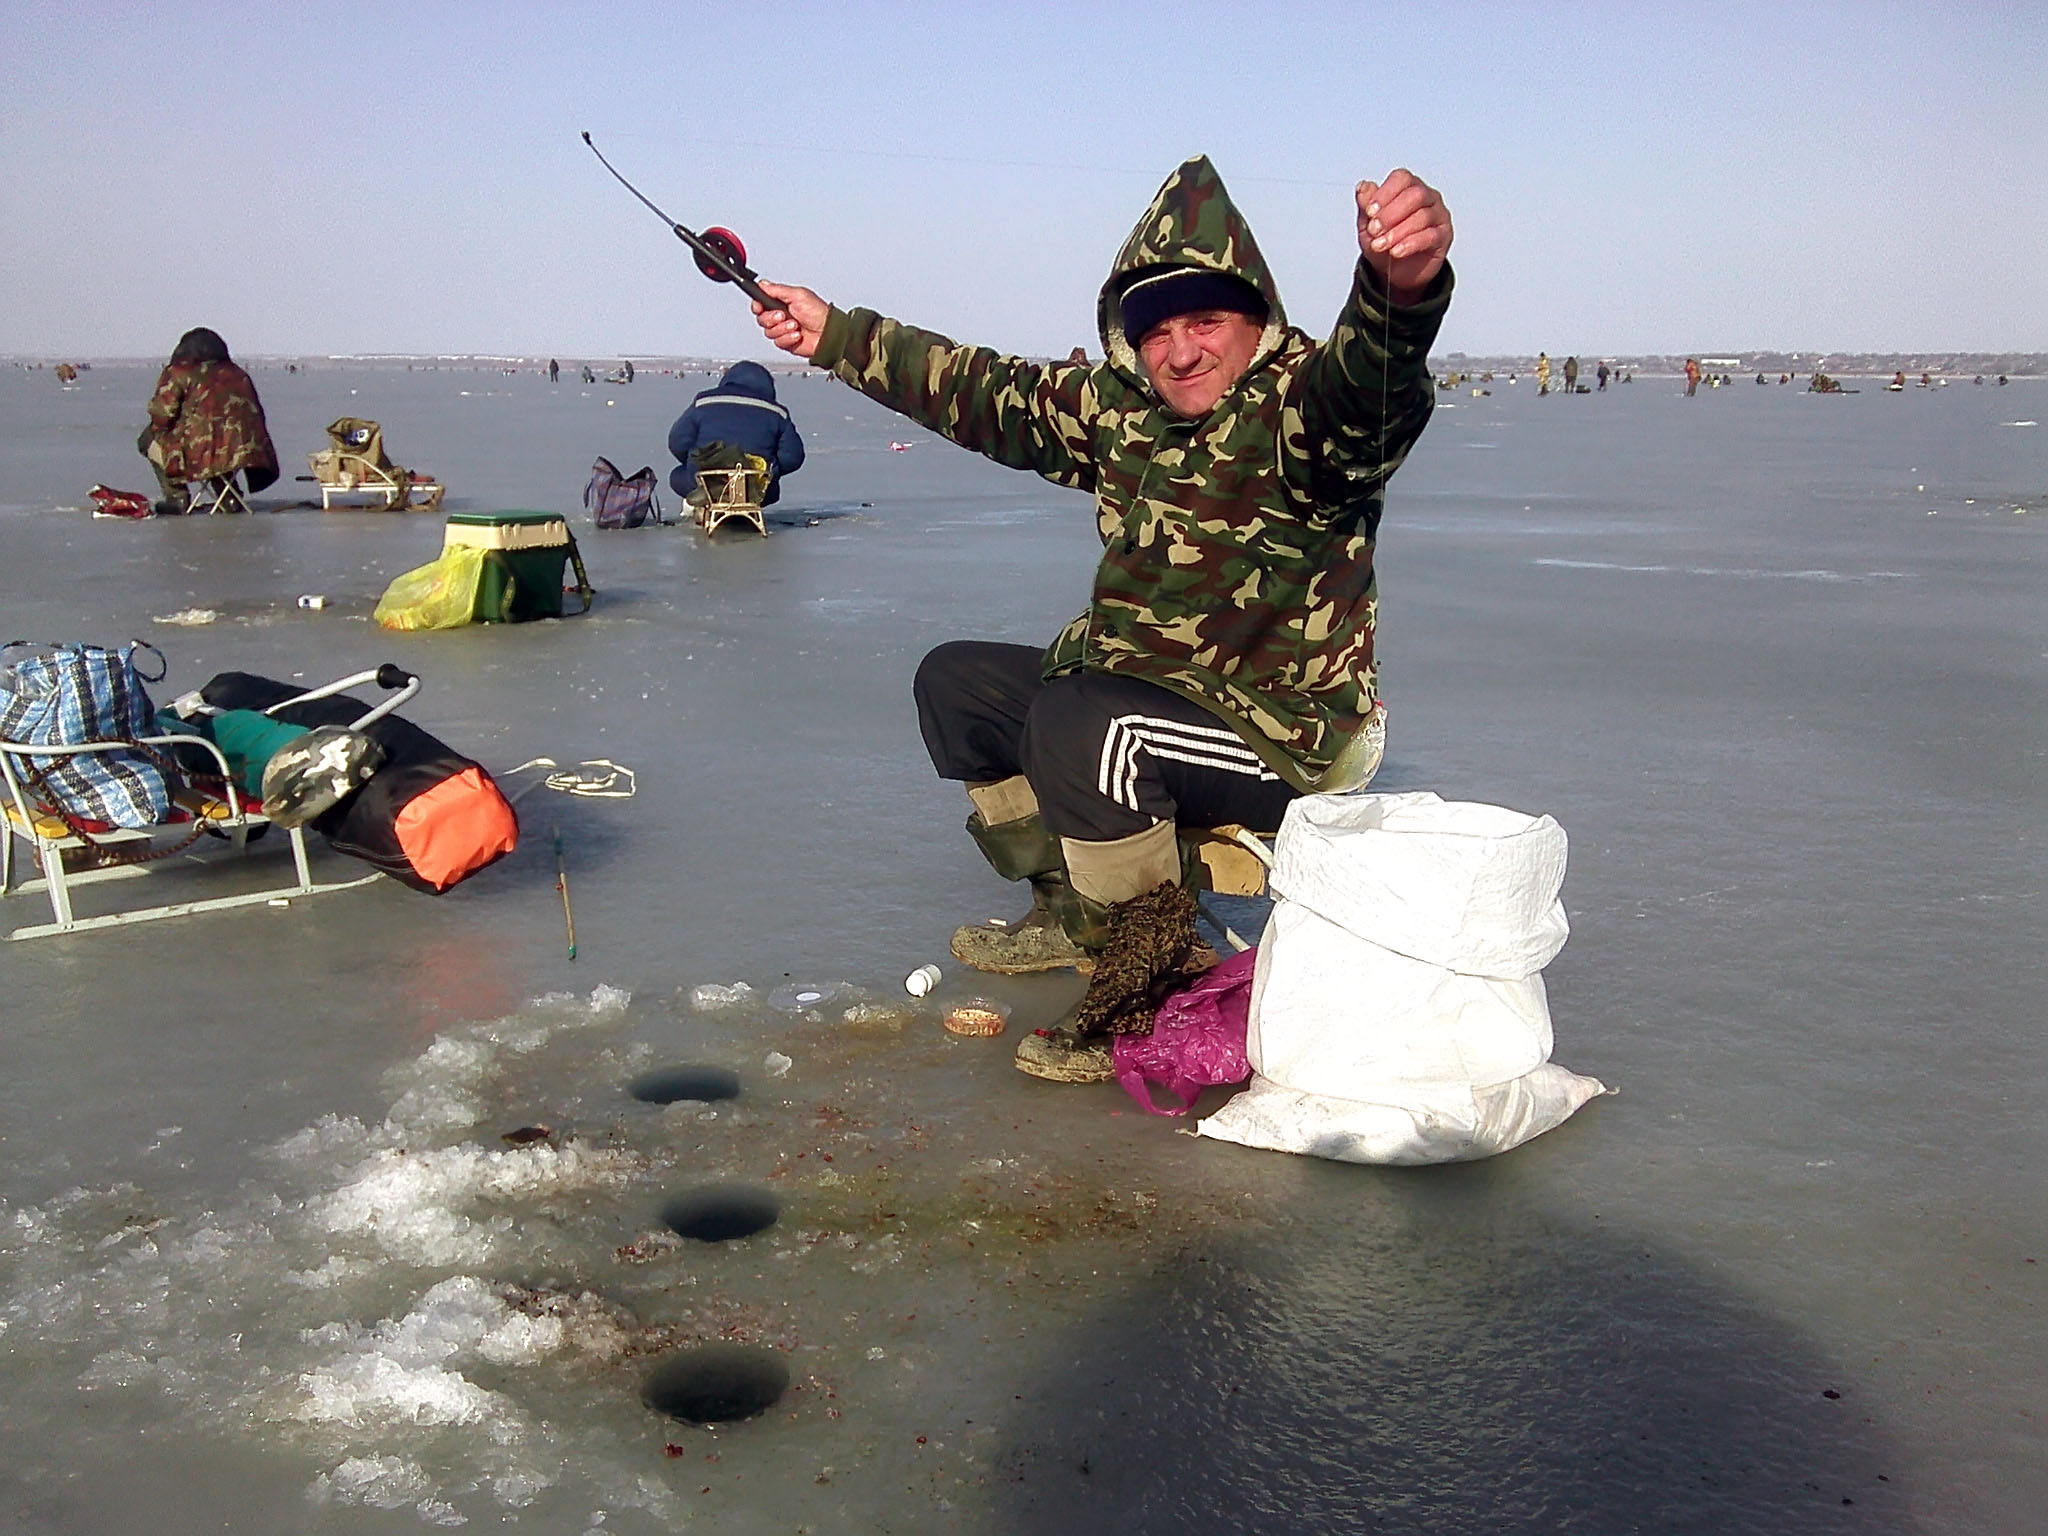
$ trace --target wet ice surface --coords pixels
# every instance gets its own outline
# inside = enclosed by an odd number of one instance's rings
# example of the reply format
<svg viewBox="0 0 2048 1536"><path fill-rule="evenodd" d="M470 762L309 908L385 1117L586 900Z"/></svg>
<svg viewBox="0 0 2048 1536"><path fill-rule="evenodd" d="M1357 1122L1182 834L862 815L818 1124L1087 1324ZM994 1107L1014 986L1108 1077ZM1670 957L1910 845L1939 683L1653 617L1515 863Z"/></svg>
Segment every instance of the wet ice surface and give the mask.
<svg viewBox="0 0 2048 1536"><path fill-rule="evenodd" d="M640 773L629 802L529 793L521 852L439 901L384 883L304 904L5 947L0 1100L0 1525L34 1531L543 1529L896 1530L2016 1530L2048 1495L2043 1439L2042 878L2045 474L2044 385L1824 399L1743 384L1683 402L1666 380L1575 399L1453 397L1398 480L1380 552L1391 754L1380 783L1554 813L1572 835L1571 942L1548 973L1561 1062L1621 1086L1558 1132L1489 1165L1399 1173L1330 1166L1180 1138L1109 1088L1051 1089L1008 1069L1014 1038L1077 994L1071 978L962 978L943 953L952 923L1018 908L958 833L966 805L923 764L907 687L917 656L944 637L1042 640L1081 603L1094 540L1076 499L969 459L817 380L785 388L814 452L766 541L579 531L601 604L588 620L406 638L367 623L381 586L438 547L439 518L308 512L125 525L73 512L92 480L146 488L130 444L154 370L100 368L61 394L48 374L0 376L0 591L9 635L155 640L171 660L167 695L232 666L316 680L392 658L427 678L414 717L492 766L609 756ZM448 479L451 508L574 507L595 454L637 468L697 381L585 387L485 374L320 370L257 376L290 465L344 412L381 418L395 457ZM648 1407L650 1374L709 1345L772 1351L790 1388L760 1415L707 1430ZM718 1187L771 1194L776 1220L729 1242L684 1240L662 1222L676 1197ZM646 1103L632 1085L680 1067L733 1073L738 1096ZM1014 1008L1006 1037L955 1039L937 1021L969 989ZM581 958L568 962L547 830L566 842ZM922 1000L900 978L932 958L951 973Z"/></svg>

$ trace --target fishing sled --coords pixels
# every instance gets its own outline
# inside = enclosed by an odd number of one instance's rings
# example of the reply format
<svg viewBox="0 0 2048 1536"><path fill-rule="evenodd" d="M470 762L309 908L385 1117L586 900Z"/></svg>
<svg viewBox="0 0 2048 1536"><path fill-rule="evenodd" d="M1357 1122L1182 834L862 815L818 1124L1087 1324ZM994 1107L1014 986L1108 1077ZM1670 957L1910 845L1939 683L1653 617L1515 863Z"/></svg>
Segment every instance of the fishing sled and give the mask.
<svg viewBox="0 0 2048 1536"><path fill-rule="evenodd" d="M54 647L42 666L58 678L51 702L70 694L74 716L94 723L36 735L105 735L102 740L0 740L0 894L47 893L53 920L14 927L4 937L19 940L271 903L362 886L377 878L377 872L322 882L313 878L304 829L316 812L355 792L376 766L338 742L256 711L224 712L187 695L175 710L155 717L161 729L137 735L129 729L146 714L95 708L118 693L146 712L150 705L132 674L113 683L87 647ZM155 875L148 889L158 897L193 874L192 865L236 862L272 829L282 831L294 869L291 881L225 895L124 905L90 916L77 915L74 889ZM284 689L287 700L311 700L375 679L401 692L380 707L349 711L353 727L368 726L418 690L418 681L394 667L359 674L308 694ZM17 842L41 874L15 882Z"/></svg>
<svg viewBox="0 0 2048 1536"><path fill-rule="evenodd" d="M384 449L381 424L373 420L343 417L328 425L329 446L308 455L312 479L320 486L322 510L330 510L337 498L358 498L380 502L387 509L438 509L446 488L432 476L406 470L390 461Z"/></svg>
<svg viewBox="0 0 2048 1536"><path fill-rule="evenodd" d="M695 519L706 534L715 533L720 526L735 520L752 526L755 532L765 537L765 514L752 485L759 477L746 467L727 469L700 469L696 475L703 494L695 509Z"/></svg>
<svg viewBox="0 0 2048 1536"><path fill-rule="evenodd" d="M697 481L686 499L696 523L709 535L727 522L738 520L752 527L757 534L766 535L763 505L771 483L771 469L767 459L718 440L702 444L692 452L690 464Z"/></svg>

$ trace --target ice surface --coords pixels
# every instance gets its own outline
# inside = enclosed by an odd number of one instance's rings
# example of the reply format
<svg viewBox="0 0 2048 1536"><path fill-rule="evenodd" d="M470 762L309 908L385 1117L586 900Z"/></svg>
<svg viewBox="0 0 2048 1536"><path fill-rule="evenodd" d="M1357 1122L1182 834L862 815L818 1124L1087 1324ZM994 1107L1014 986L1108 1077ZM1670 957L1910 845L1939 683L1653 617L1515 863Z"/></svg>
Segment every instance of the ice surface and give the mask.
<svg viewBox="0 0 2048 1536"><path fill-rule="evenodd" d="M1378 544L1390 753L1379 784L1553 813L1572 835L1571 944L1548 974L1561 1056L1631 1089L1496 1164L1387 1177L1175 1138L1102 1093L1028 1082L997 1043L954 1039L900 981L963 920L1022 908L959 833L968 805L923 762L908 679L929 645L962 634L1041 644L1082 605L1098 548L1084 500L942 446L891 455L906 428L819 380L787 386L813 452L768 540L589 531L577 501L595 453L651 460L692 379L591 395L492 374L258 370L281 451L317 447L340 399L385 421L394 455L447 476L453 508L551 507L572 514L601 599L588 620L402 637L367 622L381 586L439 546L439 518L350 513L97 523L77 509L87 484L136 482L132 437L155 370L102 368L58 398L33 375L0 375L0 585L11 634L162 643L173 695L230 666L312 681L395 659L427 679L409 715L491 766L607 755L640 774L632 801L529 795L522 850L438 900L394 887L7 948L0 1177L0 1527L115 1532L407 1530L459 1518L484 1529L663 1531L1208 1529L1512 1529L1565 1512L1591 1530L2027 1530L2048 1495L2039 1233L2048 1229L2040 859L2044 658L2042 433L2048 385L1819 399L1758 387L1687 401L1652 383L1568 401L1500 387L1437 421L1396 479ZM638 1400L644 1372L694 1341L780 1350L795 1384L771 1415L712 1433L663 1423ZM730 1252L663 1244L650 1230L672 1192L712 1180L763 1184L784 1219ZM685 1061L735 1069L739 1099L660 1110L623 1092L640 1071ZM1022 1028L1057 1017L1081 983L1056 975L988 981ZM548 827L563 830L581 955L568 961ZM172 859L149 882L201 898L229 879ZM786 1013L768 995L820 977L858 990ZM749 993L699 1010L691 990L743 981ZM220 615L198 629L150 623L192 606ZM534 1156L503 1134L548 1125Z"/></svg>

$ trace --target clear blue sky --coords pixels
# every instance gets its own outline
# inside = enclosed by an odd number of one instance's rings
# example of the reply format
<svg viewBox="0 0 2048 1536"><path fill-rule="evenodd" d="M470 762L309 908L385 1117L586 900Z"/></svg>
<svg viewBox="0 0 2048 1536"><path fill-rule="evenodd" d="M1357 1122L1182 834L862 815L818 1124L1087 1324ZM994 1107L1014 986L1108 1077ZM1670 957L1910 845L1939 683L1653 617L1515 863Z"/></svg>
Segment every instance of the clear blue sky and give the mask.
<svg viewBox="0 0 2048 1536"><path fill-rule="evenodd" d="M1743 348L2048 350L2048 7L2021 5L1167 5L568 5L30 4L0 0L0 352L163 357L183 328L208 323L241 352L456 351L761 354L741 300L697 277L682 247L599 168L576 136L583 127L673 218L738 228L762 271L989 345L1039 354L1095 345L1092 300L1116 246L1164 174L1189 153L1210 153L1255 227L1294 320L1320 333L1339 305L1350 262L1349 185L1404 163L1443 189L1458 225L1459 294L1439 346L1469 352L1710 352Z"/></svg>

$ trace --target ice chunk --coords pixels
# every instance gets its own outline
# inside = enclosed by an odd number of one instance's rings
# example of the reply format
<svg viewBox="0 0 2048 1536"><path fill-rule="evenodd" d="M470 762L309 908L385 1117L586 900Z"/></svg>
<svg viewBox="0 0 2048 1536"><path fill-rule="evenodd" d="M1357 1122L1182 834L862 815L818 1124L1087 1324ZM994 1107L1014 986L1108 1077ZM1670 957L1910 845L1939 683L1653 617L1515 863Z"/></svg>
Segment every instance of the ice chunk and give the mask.
<svg viewBox="0 0 2048 1536"><path fill-rule="evenodd" d="M691 1007L697 1011L715 1011L743 1004L754 995L754 989L743 980L729 985L706 983L693 988L690 994Z"/></svg>
<svg viewBox="0 0 2048 1536"><path fill-rule="evenodd" d="M467 1380L459 1372L433 1365L408 1367L372 1348L300 1375L301 1403L294 1416L303 1422L361 1427L382 1424L445 1426L476 1424L510 1411L509 1401Z"/></svg>
<svg viewBox="0 0 2048 1536"><path fill-rule="evenodd" d="M641 1165L638 1156L623 1150L594 1148L573 1141L557 1146L543 1141L496 1151L471 1143L419 1153L387 1148L362 1161L343 1186L314 1205L311 1213L316 1226L330 1233L368 1235L390 1256L426 1266L484 1263L491 1251L498 1224L478 1225L462 1212L483 1199L509 1200L539 1198L570 1190L620 1186Z"/></svg>
<svg viewBox="0 0 2048 1536"><path fill-rule="evenodd" d="M349 1457L327 1473L319 1474L307 1492L314 1502L337 1501L350 1504L366 1504L376 1508L395 1509L415 1502L431 1492L433 1484L424 1469L414 1460L396 1456Z"/></svg>
<svg viewBox="0 0 2048 1536"><path fill-rule="evenodd" d="M763 1063L764 1069L770 1077L779 1078L786 1074L794 1064L792 1058L777 1051L771 1051L766 1056Z"/></svg>
<svg viewBox="0 0 2048 1536"><path fill-rule="evenodd" d="M571 1334L564 1316L516 1309L477 1277L458 1274L428 1289L405 1316L365 1330L348 1323L332 1323L307 1332L307 1343L337 1348L335 1358L299 1376L299 1396L291 1415L304 1422L360 1426L381 1424L458 1425L508 1421L517 1417L509 1400L468 1380L457 1367L475 1360L502 1367L533 1363L562 1351Z"/></svg>
<svg viewBox="0 0 2048 1536"><path fill-rule="evenodd" d="M604 1016L621 1012L629 1005L632 995L629 989L602 983L593 989L588 1000L588 1010L594 1016Z"/></svg>
<svg viewBox="0 0 2048 1536"><path fill-rule="evenodd" d="M287 1162L313 1167L328 1166L339 1160L354 1160L364 1155L371 1146L371 1134L362 1121L352 1116L345 1117L330 1113L270 1148L271 1155Z"/></svg>

